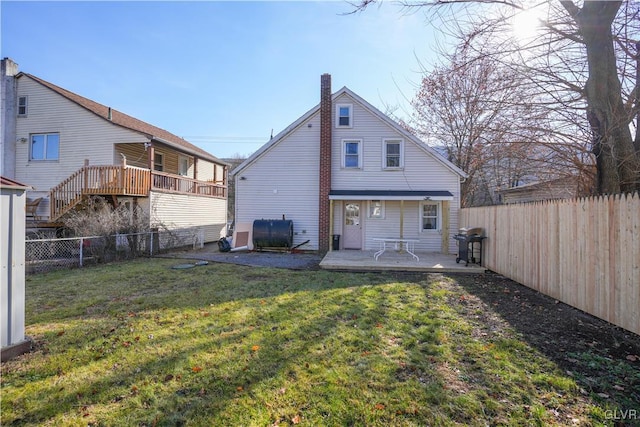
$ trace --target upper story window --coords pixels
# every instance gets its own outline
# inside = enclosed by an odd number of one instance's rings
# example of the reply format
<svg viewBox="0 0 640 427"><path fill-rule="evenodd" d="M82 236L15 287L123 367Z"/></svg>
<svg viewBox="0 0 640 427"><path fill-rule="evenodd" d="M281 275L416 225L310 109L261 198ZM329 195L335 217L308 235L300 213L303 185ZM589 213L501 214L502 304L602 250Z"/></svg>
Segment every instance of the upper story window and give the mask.
<svg viewBox="0 0 640 427"><path fill-rule="evenodd" d="M20 96L22 97L18 97L18 104L17 109L18 107L17 115L20 116L26 116L28 112L28 98L25 96Z"/></svg>
<svg viewBox="0 0 640 427"><path fill-rule="evenodd" d="M361 168L361 155L362 153L361 140L343 140L343 168Z"/></svg>
<svg viewBox="0 0 640 427"><path fill-rule="evenodd" d="M162 172L164 169L164 157L162 153L154 152L154 170L157 171Z"/></svg>
<svg viewBox="0 0 640 427"><path fill-rule="evenodd" d="M388 169L399 169L404 167L403 140L383 140L383 168Z"/></svg>
<svg viewBox="0 0 640 427"><path fill-rule="evenodd" d="M59 133L48 133L46 134L32 134L30 140L30 160L59 160Z"/></svg>
<svg viewBox="0 0 640 427"><path fill-rule="evenodd" d="M440 211L439 206L441 205L437 202L423 202L421 205L421 231L438 230L440 225Z"/></svg>
<svg viewBox="0 0 640 427"><path fill-rule="evenodd" d="M338 104L336 107L336 117L337 115L336 123L336 127L352 127L352 104Z"/></svg>

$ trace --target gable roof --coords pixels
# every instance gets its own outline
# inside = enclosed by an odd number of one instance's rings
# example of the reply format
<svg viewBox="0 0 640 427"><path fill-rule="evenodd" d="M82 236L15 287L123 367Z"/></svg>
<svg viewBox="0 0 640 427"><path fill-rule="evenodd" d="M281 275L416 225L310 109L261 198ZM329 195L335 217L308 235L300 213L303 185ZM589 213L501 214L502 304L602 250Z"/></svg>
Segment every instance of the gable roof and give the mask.
<svg viewBox="0 0 640 427"><path fill-rule="evenodd" d="M354 92L349 89L345 86L332 95L332 102L344 94L346 94L375 116L393 128L407 139L413 142L421 149L432 156L446 167L463 178L469 177L465 172L449 161L414 135L409 132L388 116L383 113ZM308 111L255 152L233 171L230 173L234 175L238 174L257 159L265 152L278 143L320 110L320 103Z"/></svg>
<svg viewBox="0 0 640 427"><path fill-rule="evenodd" d="M0 176L0 188L5 188L26 189L32 189L32 187L14 180L4 176Z"/></svg>
<svg viewBox="0 0 640 427"><path fill-rule="evenodd" d="M78 105L101 118L116 125L144 135L150 139L163 143L177 149L197 156L210 161L222 164L227 164L206 151L167 131L89 99L81 96L28 73L21 72L17 76L17 78L25 76L31 79L53 91Z"/></svg>

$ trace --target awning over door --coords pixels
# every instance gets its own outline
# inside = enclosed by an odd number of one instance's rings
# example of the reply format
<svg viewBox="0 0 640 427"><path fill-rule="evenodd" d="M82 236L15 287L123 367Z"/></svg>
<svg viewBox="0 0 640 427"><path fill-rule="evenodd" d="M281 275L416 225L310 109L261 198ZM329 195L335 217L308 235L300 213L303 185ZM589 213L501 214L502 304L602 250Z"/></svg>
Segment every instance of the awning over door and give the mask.
<svg viewBox="0 0 640 427"><path fill-rule="evenodd" d="M407 191L385 190L330 190L329 197L330 200L414 200L449 201L453 200L453 194L448 191Z"/></svg>

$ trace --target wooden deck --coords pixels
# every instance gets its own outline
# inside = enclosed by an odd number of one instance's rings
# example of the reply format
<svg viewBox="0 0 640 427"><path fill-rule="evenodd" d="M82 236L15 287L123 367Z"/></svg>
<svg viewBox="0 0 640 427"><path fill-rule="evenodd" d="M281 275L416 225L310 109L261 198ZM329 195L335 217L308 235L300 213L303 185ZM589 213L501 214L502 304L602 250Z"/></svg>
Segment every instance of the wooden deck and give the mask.
<svg viewBox="0 0 640 427"><path fill-rule="evenodd" d="M50 190L49 196L50 218L53 221L59 220L63 215L73 209L87 197L92 195L117 197L118 196L148 197L151 191L169 192L204 197L227 198L227 184L223 181L201 181L183 176L160 172L142 168L123 165L113 165L91 166L87 164Z"/></svg>
<svg viewBox="0 0 640 427"><path fill-rule="evenodd" d="M322 269L333 270L372 271L406 271L470 273L479 274L485 272L485 268L476 264L470 264L466 266L464 261L456 263L456 254L445 255L440 253L422 252L415 252L420 261L415 260L410 254L406 253L387 250L375 261L374 256L376 251L342 250L328 252L319 264Z"/></svg>

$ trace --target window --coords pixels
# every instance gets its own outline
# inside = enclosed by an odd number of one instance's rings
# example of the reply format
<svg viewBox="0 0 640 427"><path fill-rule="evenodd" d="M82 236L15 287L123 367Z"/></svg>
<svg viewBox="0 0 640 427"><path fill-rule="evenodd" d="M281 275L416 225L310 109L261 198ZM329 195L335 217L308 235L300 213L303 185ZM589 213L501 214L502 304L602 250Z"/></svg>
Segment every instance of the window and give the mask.
<svg viewBox="0 0 640 427"><path fill-rule="evenodd" d="M383 140L383 168L388 169L398 169L403 167L404 158L403 153L403 140Z"/></svg>
<svg viewBox="0 0 640 427"><path fill-rule="evenodd" d="M189 166L190 162L188 157L183 156L179 156L178 167L179 165L179 175L184 176L188 176Z"/></svg>
<svg viewBox="0 0 640 427"><path fill-rule="evenodd" d="M20 96L22 97L18 97L18 110L17 115L20 116L26 116L28 111L27 108L28 104L26 96Z"/></svg>
<svg viewBox="0 0 640 427"><path fill-rule="evenodd" d="M162 172L164 169L164 157L162 153L154 152L154 170Z"/></svg>
<svg viewBox="0 0 640 427"><path fill-rule="evenodd" d="M30 155L30 160L58 160L59 156L59 133L50 133L48 134L31 134Z"/></svg>
<svg viewBox="0 0 640 427"><path fill-rule="evenodd" d="M336 107L337 114L336 127L352 127L352 104L338 104Z"/></svg>
<svg viewBox="0 0 640 427"><path fill-rule="evenodd" d="M439 203L435 202L425 202L421 204L421 231L430 230L438 230L440 221L439 220Z"/></svg>
<svg viewBox="0 0 640 427"><path fill-rule="evenodd" d="M384 201L378 200L371 200L369 203L369 209L368 213L369 213L368 217L372 219L383 219L384 217Z"/></svg>
<svg viewBox="0 0 640 427"><path fill-rule="evenodd" d="M361 158L361 140L343 140L343 168L360 168Z"/></svg>

